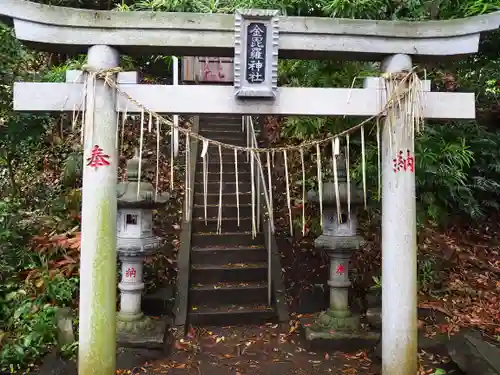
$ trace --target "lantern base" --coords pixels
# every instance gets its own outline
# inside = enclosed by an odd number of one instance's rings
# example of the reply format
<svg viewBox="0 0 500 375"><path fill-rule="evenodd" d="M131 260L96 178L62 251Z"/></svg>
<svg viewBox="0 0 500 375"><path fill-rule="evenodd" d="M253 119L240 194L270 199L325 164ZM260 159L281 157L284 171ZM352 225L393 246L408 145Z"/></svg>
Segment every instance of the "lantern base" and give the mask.
<svg viewBox="0 0 500 375"><path fill-rule="evenodd" d="M314 329L318 331L331 331L356 332L360 330L360 316L357 314L351 314L349 310L338 310L328 309L318 315L317 319L311 327L311 329Z"/></svg>
<svg viewBox="0 0 500 375"><path fill-rule="evenodd" d="M170 345L169 322L165 319L152 319L147 316L143 316L142 319L134 321L121 321L117 318L117 341L120 346L131 347L139 347L156 349L169 350Z"/></svg>
<svg viewBox="0 0 500 375"><path fill-rule="evenodd" d="M307 319L301 319L301 323L304 328L303 331L308 346L310 350L315 350L319 349L330 350L355 351L361 349L369 349L375 346L380 338L380 333L366 330L361 327L359 315L355 314L345 317L338 317L328 310L320 313L314 321Z"/></svg>
<svg viewBox="0 0 500 375"><path fill-rule="evenodd" d="M143 314L142 312L132 315L128 314L124 314L119 312L117 315L117 332L139 332L149 328L151 324L151 319Z"/></svg>

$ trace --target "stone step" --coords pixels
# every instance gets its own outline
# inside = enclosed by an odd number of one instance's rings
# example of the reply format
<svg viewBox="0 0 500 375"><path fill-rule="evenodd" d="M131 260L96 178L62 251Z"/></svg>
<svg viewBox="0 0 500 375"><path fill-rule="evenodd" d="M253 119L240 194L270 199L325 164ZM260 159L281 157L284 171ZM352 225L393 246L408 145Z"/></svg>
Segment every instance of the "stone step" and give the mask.
<svg viewBox="0 0 500 375"><path fill-rule="evenodd" d="M247 146L247 142L246 138L239 135L235 136L219 136L217 135L213 136L210 132L210 134L202 134L204 137L223 143L231 145L245 147ZM210 144L207 151L211 154L218 154L218 146L214 144ZM222 152L226 151L230 151L234 154L234 151L226 149L223 148Z"/></svg>
<svg viewBox="0 0 500 375"><path fill-rule="evenodd" d="M222 195L222 217L238 217L238 205L230 205L225 202L225 197L226 196ZM192 215L192 219L205 219L205 205L194 205ZM239 204L239 217L252 217L252 208L251 204ZM207 218L217 218L219 214L219 207L218 203L214 205L206 205ZM256 207L254 210L256 215L257 212Z"/></svg>
<svg viewBox="0 0 500 375"><path fill-rule="evenodd" d="M247 263L211 264L192 264L191 269L191 283L205 283L228 282L245 282L262 281L267 280L267 263ZM216 262L215 258L212 262Z"/></svg>
<svg viewBox="0 0 500 375"><path fill-rule="evenodd" d="M212 264L215 262L222 264L232 264L236 263L247 262L251 264L267 262L268 256L267 250L262 246L245 246L217 247L214 246L210 247L193 247L191 250L191 262L194 264Z"/></svg>
<svg viewBox="0 0 500 375"><path fill-rule="evenodd" d="M262 233L258 233L254 239L251 233L247 232L226 232L221 234L203 233L193 233L191 237L191 242L193 247L216 246L237 246L241 245L248 246L260 245L264 243L264 238Z"/></svg>
<svg viewBox="0 0 500 375"><path fill-rule="evenodd" d="M222 159L223 167L225 163L230 163L234 164L235 160L237 160L239 164L248 164L247 156L246 152L242 151L238 151L236 159L233 150L234 149L222 148L222 152L220 155L217 147L212 146L207 149L208 163L214 163L220 166L220 162ZM201 165L203 165L203 160L201 157L201 150L203 149L199 146L199 154L197 160L198 166L200 166L198 170L201 171ZM243 143L241 146L245 146Z"/></svg>
<svg viewBox="0 0 500 375"><path fill-rule="evenodd" d="M216 307L212 306L191 306L191 309L189 313L189 323L195 325L220 325L224 326L233 325L264 324L264 323L274 321L275 317L275 313L272 308L266 305L221 305Z"/></svg>
<svg viewBox="0 0 500 375"><path fill-rule="evenodd" d="M230 205L237 205L237 196L235 192L236 191L224 193L223 198L223 203ZM195 190L194 199L194 205L204 205L203 185L200 184L202 191ZM215 193L207 193L207 204L212 205L219 205L219 192ZM239 205L251 204L251 193L242 193L238 194ZM222 219L225 220L225 218Z"/></svg>
<svg viewBox="0 0 500 375"><path fill-rule="evenodd" d="M238 181L245 182L251 182L251 173L244 171L238 171L238 175L234 172L229 172L231 171L225 172L223 170L222 177L222 181L224 182L228 181L232 181L236 182L236 176L238 179ZM213 172L215 171L208 172L206 177L207 181L215 182L219 182L221 175L219 171ZM203 172L198 168L195 177L195 182L203 182L204 180Z"/></svg>
<svg viewBox="0 0 500 375"><path fill-rule="evenodd" d="M221 227L223 232L239 232L237 231L250 232L252 229L252 221L251 217L240 217L238 226L238 217L223 217L222 220ZM202 232L208 232L213 233L217 231L218 225L218 218L207 218L206 223L204 218L199 219L193 217L192 222L192 229L193 233ZM227 199L226 195L223 199Z"/></svg>
<svg viewBox="0 0 500 375"><path fill-rule="evenodd" d="M174 305L175 289L173 284L168 284L159 287L143 296L142 301L142 309L145 314L155 316L162 315L166 315L171 313Z"/></svg>
<svg viewBox="0 0 500 375"><path fill-rule="evenodd" d="M215 139L220 137L224 138L229 137L237 139L246 139L246 132L242 131L240 127L225 127L222 129L218 128L214 129L210 127L206 127L198 132L205 137Z"/></svg>
<svg viewBox="0 0 500 375"><path fill-rule="evenodd" d="M236 184L234 181L222 182L222 189L223 199L226 194L236 194ZM212 194L219 194L220 190L220 182L207 182L207 193ZM242 182L238 181L238 193L240 194L251 193L251 186L250 182ZM204 187L203 182L194 182L194 193L204 193ZM223 201L224 204L224 198Z"/></svg>
<svg viewBox="0 0 500 375"><path fill-rule="evenodd" d="M208 168L208 173L220 173L220 162L218 157L216 158L212 158L207 162ZM236 167L235 169L234 156L232 161L226 159L222 164L223 174L228 173L235 173ZM245 162L238 162L238 173L242 173L245 172L250 173L251 167L249 163ZM203 163L201 158L198 158L198 160L196 168L197 172L203 173Z"/></svg>
<svg viewBox="0 0 500 375"><path fill-rule="evenodd" d="M208 121L201 124L199 131L200 133L206 131L224 131L239 132L245 134L242 130L241 122L226 122L212 121Z"/></svg>
<svg viewBox="0 0 500 375"><path fill-rule="evenodd" d="M214 284L196 284L190 287L190 303L195 306L208 305L247 304L267 304L268 292L267 282L233 283L221 283L219 282Z"/></svg>

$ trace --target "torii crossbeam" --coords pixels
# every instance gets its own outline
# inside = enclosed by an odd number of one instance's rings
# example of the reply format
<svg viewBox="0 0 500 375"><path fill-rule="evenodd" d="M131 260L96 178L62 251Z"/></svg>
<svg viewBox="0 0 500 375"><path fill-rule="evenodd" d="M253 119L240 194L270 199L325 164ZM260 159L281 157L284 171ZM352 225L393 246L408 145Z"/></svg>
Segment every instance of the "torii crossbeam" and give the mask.
<svg viewBox="0 0 500 375"><path fill-rule="evenodd" d="M234 19L233 15L147 12L116 12L83 10L42 5L23 0L3 0L0 10L0 18L14 25L17 38L35 48L68 53L89 51L89 65L96 70L115 68L120 64L118 50L127 54L163 53L167 55L232 57L234 52ZM115 355L114 319L115 315L116 203L116 145L116 115L127 106L102 80L98 80L95 92L96 104L93 108L95 131L93 142L110 151L110 167L97 170L84 168L83 190L79 375L110 375L114 373ZM412 62L457 59L477 52L481 33L498 29L500 22L500 11L463 20L415 22L356 20L303 17L280 17L279 58L309 59L385 60L384 73L391 73L411 69ZM416 270L415 185L414 174L393 173L387 139L383 140L383 325L383 375L416 374ZM258 100L246 105L234 99L231 87L179 87L144 85L118 77L119 87L154 112L195 114L206 113L347 116L372 116L381 109L385 100L378 89L367 84L365 89L318 88L278 88L274 103ZM71 111L81 103L82 82L54 84L16 84L14 92L14 109L22 111ZM424 97L424 117L444 119L475 118L474 94L425 92ZM396 199L398 204L388 205L389 199ZM411 147L413 143L406 139L406 146ZM398 124L404 124L405 119L398 119Z"/></svg>

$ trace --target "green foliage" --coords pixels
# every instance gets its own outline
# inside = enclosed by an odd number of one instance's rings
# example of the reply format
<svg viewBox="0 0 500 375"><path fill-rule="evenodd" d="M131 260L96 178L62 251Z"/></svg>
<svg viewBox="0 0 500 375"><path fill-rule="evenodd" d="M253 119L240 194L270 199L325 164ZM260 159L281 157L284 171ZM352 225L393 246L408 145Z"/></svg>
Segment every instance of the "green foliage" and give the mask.
<svg viewBox="0 0 500 375"><path fill-rule="evenodd" d="M0 371L16 371L27 366L47 352L55 339L54 314L58 306L70 306L78 289L78 278L73 277L65 278L60 275L51 278L47 269L41 264L39 255L31 252L26 241L29 236L32 223L26 216L19 201L4 198L0 203L0 344ZM42 291L29 281L23 282L20 275L38 265L42 273L45 287Z"/></svg>
<svg viewBox="0 0 500 375"><path fill-rule="evenodd" d="M12 83L17 80L31 81L62 82L68 69L79 69L86 59L82 55L68 60L63 56L56 56L59 60L55 65L47 55L34 53L23 47L14 37L10 28L0 24L0 344L0 371L11 371L28 365L41 356L55 340L53 319L57 306L70 306L77 291L78 278L53 276L48 269L50 255L45 257L33 253L26 242L33 229L33 216L44 215L49 218L52 229L77 225L70 217L79 210L80 198L78 191L82 169L82 153L77 141L63 139L63 127L68 125L67 119L19 114L12 112ZM477 92L478 122L436 123L428 125L416 143L416 175L420 220L442 221L453 214L466 214L475 219L487 214L489 209L498 209L500 160L500 136L496 128L500 112L499 91L499 66L500 31L486 36L479 54L463 61L434 68L427 72L438 90L449 90L445 77L453 76L457 89ZM500 0L321 0L317 1L263 0L211 0L207 1L165 0L37 0L41 3L61 6L122 11L152 10L156 11L229 13L238 8L278 9L285 15L339 17L390 20L453 19L491 12L500 8ZM378 64L370 62L304 61L280 61L279 83L285 86L327 87L361 87L362 77L378 75ZM286 118L281 130L288 144L337 133L360 120L345 118L303 118ZM120 65L126 70L138 69L147 79L168 84L171 76L171 56L158 55L133 58L123 55ZM367 177L372 196L377 199L377 153L374 137L367 134ZM435 284L436 276L432 263L421 263L419 269L420 286L425 289ZM355 136L352 140L353 179L360 182L360 141ZM305 157L308 167L306 189L315 188L315 156L313 151ZM25 270L38 270L37 282L24 282L21 276ZM318 231L319 220L313 220L310 231ZM75 344L62 350L70 355L74 352ZM295 228L300 228L303 222L294 218ZM41 281L44 286L40 291L36 283ZM27 216L24 211L37 212ZM46 152L50 145L51 155ZM326 169L328 178L329 160Z"/></svg>

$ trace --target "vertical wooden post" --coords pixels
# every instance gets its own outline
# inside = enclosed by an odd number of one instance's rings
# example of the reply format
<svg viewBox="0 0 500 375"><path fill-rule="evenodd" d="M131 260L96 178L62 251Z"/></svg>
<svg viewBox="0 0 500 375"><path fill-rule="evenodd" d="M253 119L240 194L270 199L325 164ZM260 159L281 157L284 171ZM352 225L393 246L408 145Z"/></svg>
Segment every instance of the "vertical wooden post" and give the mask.
<svg viewBox="0 0 500 375"><path fill-rule="evenodd" d="M91 116L87 122L85 131L82 200L82 236L81 245L79 339L78 371L79 375L111 375L115 374L116 356L116 267L117 175L118 153L116 147L117 127L116 94L114 90L105 84L104 80L98 78L95 82L90 74L87 79L88 87L88 96L86 106L86 117ZM88 50L88 64L91 69L96 71L119 67L119 54L115 49L104 45L95 45Z"/></svg>

